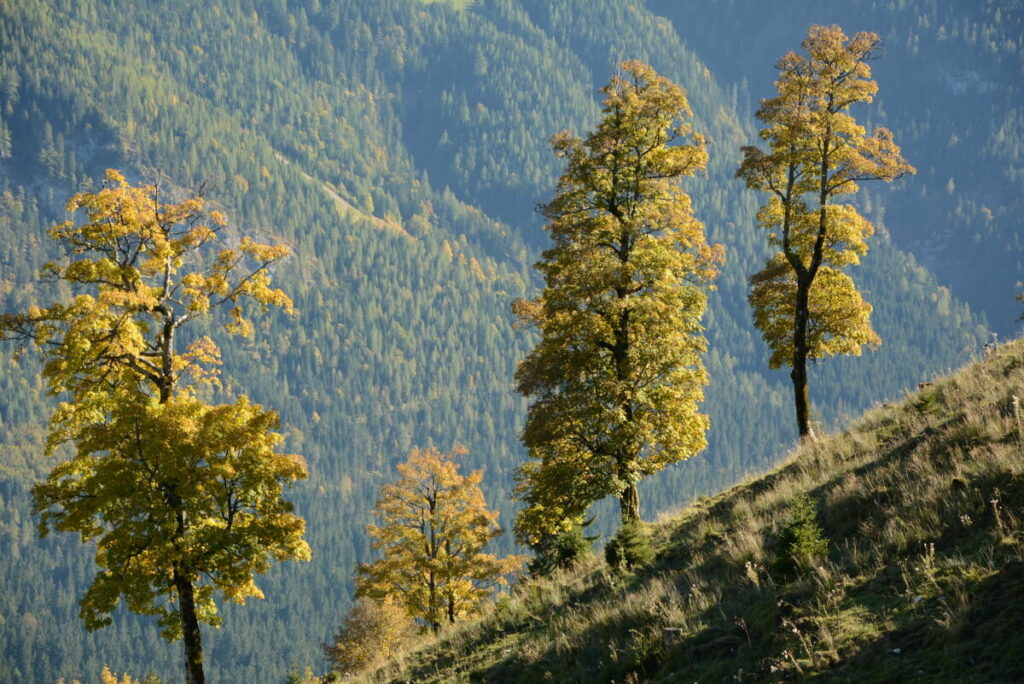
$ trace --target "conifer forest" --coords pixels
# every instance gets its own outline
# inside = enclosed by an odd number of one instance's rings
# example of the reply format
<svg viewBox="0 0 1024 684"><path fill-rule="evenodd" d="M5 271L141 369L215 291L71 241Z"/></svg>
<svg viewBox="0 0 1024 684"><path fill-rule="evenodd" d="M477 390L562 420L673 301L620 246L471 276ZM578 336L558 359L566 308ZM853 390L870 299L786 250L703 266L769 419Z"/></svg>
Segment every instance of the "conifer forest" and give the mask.
<svg viewBox="0 0 1024 684"><path fill-rule="evenodd" d="M30 683L444 681L777 681L911 678L934 681L1014 681L1024 670L977 645L909 671L887 669L894 640L869 658L869 628L844 616L867 570L846 544L840 460L866 444L879 459L912 457L924 497L946 463L931 535L878 552L910 598L942 595L943 616L906 622L891 602L885 640L923 629L914 644L957 643L1014 617L981 610L985 580L1024 562L1020 346L1024 296L1024 5L1018 0L178 0L0 0L0 681ZM675 611L652 586L713 556L723 565L707 574L763 594L720 587L702 617ZM543 619L612 595L652 597L660 623L579 610L588 638ZM828 576L849 590L826 637L799 602ZM866 466L855 471L873 514L902 511ZM726 506L766 525L741 528L767 540L746 556L736 551L740 518L715 518ZM982 524L995 536L986 565L943 565L943 553L979 554ZM943 375L987 358L991 390ZM766 506L730 487L753 481L787 493ZM870 418L879 408L920 413L922 422ZM1024 583L1005 584L1009 609L1024 596ZM733 622L715 627L714 604Z"/></svg>

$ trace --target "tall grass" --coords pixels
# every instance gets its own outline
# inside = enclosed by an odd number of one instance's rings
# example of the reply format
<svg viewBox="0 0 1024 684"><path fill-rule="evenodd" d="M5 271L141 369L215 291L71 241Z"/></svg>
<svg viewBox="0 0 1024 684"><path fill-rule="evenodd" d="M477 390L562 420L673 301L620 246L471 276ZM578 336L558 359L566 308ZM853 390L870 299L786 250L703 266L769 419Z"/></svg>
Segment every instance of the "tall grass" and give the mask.
<svg viewBox="0 0 1024 684"><path fill-rule="evenodd" d="M794 451L777 469L694 504L648 529L658 555L653 564L635 573L610 571L598 554L580 567L522 583L476 621L412 646L395 662L362 677L362 681L616 682L639 681L770 681L821 676L840 681L888 681L905 678L939 681L1024 681L1024 530L1024 434L1019 397L1024 397L1024 342L1001 346L986 359L907 395L901 403L871 409L845 431ZM798 571L779 575L771 566L786 550L784 540L792 503L805 496L818 503L815 522L827 543L827 554L800 565Z"/></svg>

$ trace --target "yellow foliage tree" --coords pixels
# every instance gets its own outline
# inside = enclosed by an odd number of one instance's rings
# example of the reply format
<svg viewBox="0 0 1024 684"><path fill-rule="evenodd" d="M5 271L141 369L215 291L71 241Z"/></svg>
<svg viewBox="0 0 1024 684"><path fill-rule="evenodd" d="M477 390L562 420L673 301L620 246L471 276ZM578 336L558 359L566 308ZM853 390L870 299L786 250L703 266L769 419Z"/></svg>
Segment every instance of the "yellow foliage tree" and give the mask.
<svg viewBox="0 0 1024 684"><path fill-rule="evenodd" d="M520 470L517 494L527 504L516 520L517 538L532 545L580 523L592 502L610 495L619 499L623 524L639 520L638 480L704 449L709 421L698 409L708 379L700 358L706 347L701 321L709 288L723 254L720 246L708 245L702 223L693 215L690 197L681 188L682 179L700 171L708 160L702 137L693 132L686 93L645 64L631 60L604 88L603 119L584 140L563 131L551 139L556 154L567 161L551 202L542 208L553 245L536 266L546 281L539 298L514 304L521 324L539 331L541 340L515 370L518 391L532 400L521 438L531 458Z"/></svg>
<svg viewBox="0 0 1024 684"><path fill-rule="evenodd" d="M334 637L331 643L324 645L323 649L329 661L335 669L344 675L355 674L389 658L393 655L412 626L411 619L403 607L390 597L378 601L365 597L356 600L348 614L344 625Z"/></svg>
<svg viewBox="0 0 1024 684"><path fill-rule="evenodd" d="M70 285L78 294L70 301L0 318L2 337L36 341L45 359L43 374L53 394L64 398L51 418L48 452L73 442L73 457L55 466L47 479L32 490L42 536L53 530L79 533L83 541L96 539L97 574L81 602L81 616L89 630L104 627L121 599L132 611L159 616L165 638L184 640L187 683L204 683L200 621L219 625L214 594L242 603L248 597L262 597L253 575L269 570L271 560L308 559L311 552L302 538L305 523L282 497L283 488L306 475L301 458L279 452L278 416L242 397L224 405L208 405L196 391L218 385L219 349L209 337L200 337L181 350L177 342L181 327L219 307L228 307L227 330L245 335L253 332L246 305L292 307L286 294L270 287L269 267L287 254L287 248L241 239L237 248L224 248L204 257L227 223L218 211L206 213L202 196L168 203L157 186L131 186L117 171L108 171L103 189L73 196L67 210L85 210L87 221L57 224L50 233L69 255L64 262L45 265L43 274Z"/></svg>
<svg viewBox="0 0 1024 684"><path fill-rule="evenodd" d="M458 447L450 455L433 448L411 450L408 461L398 465L399 480L383 486L374 512L381 524L366 527L375 548L384 556L374 563L359 566L355 595L382 601L390 599L402 605L408 614L436 632L445 623L453 623L463 616L473 613L495 586L507 584L506 576L520 568L524 559L515 555L503 558L482 551L489 541L503 532L497 524L498 513L488 510L480 485L483 471L477 470L465 476L459 474L455 458L465 456L465 449Z"/></svg>
<svg viewBox="0 0 1024 684"><path fill-rule="evenodd" d="M103 666L100 675L101 684L147 684L151 681L160 682L152 675L142 680L134 679L130 674L126 673L120 678L112 672L108 666ZM82 684L80 680L74 679L69 684ZM65 680L62 678L57 680L57 684L65 684Z"/></svg>
<svg viewBox="0 0 1024 684"><path fill-rule="evenodd" d="M777 97L762 100L757 116L765 125L759 136L768 143L767 151L755 146L743 147L743 160L736 174L751 188L767 192L769 199L758 214L758 223L768 231L769 244L780 249L761 272L752 277L750 300L756 322L772 352L770 366L790 365L798 429L801 439L812 439L806 360L837 354L859 354L863 346L881 343L870 324L871 307L842 268L859 262L875 229L851 204L836 204L836 198L857 192L861 180L893 180L915 170L902 157L890 131L878 127L871 136L848 112L852 105L871 102L877 90L868 62L877 55L878 35L865 31L848 38L838 26L811 26L802 45L807 54L787 53L778 63Z"/></svg>

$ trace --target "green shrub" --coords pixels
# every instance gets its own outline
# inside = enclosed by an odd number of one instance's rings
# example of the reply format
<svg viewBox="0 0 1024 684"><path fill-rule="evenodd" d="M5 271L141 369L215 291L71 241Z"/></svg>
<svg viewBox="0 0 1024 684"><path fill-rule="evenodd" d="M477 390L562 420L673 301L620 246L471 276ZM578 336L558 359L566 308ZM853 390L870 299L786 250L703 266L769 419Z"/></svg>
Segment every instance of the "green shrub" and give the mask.
<svg viewBox="0 0 1024 684"><path fill-rule="evenodd" d="M805 492L793 498L789 505L788 520L776 544L776 555L772 565L772 573L783 578L792 575L796 570L808 567L828 554L828 540L823 536L822 531L816 520L817 515L815 503Z"/></svg>
<svg viewBox="0 0 1024 684"><path fill-rule="evenodd" d="M545 538L532 547L536 555L527 565L530 575L536 577L545 576L557 569L564 569L569 568L591 553L591 547L594 538L584 535L583 526L578 525L570 529Z"/></svg>
<svg viewBox="0 0 1024 684"><path fill-rule="evenodd" d="M605 547L605 557L608 565L614 569L626 569L631 570L640 568L650 564L654 557L654 553L646 533L639 523L625 524Z"/></svg>

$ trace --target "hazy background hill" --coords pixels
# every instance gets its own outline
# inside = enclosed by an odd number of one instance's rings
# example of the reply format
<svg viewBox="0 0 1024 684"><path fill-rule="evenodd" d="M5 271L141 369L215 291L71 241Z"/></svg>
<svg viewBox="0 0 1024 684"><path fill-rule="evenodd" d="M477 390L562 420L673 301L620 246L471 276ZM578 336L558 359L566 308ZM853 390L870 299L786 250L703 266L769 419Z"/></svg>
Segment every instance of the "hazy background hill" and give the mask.
<svg viewBox="0 0 1024 684"><path fill-rule="evenodd" d="M318 647L344 616L354 563L370 558L363 530L378 487L412 445L468 446L467 466L486 467L485 492L509 524L511 475L522 458L517 439L525 404L512 391L511 372L532 341L512 329L509 303L537 291L530 267L546 240L532 207L548 198L558 167L545 140L565 127L581 133L596 123L598 88L622 59L638 57L687 88L701 130L712 140L709 174L688 187L713 239L727 245L728 262L708 309L710 447L706 453L647 482L641 494L645 515L680 505L696 493L714 491L779 454L794 438L786 375L765 370L766 352L749 320L745 282L766 254L753 219L759 200L732 178L740 145L753 141L755 99L770 94L774 59L797 45L809 22L841 21L848 31L872 29L887 37L887 56L875 66L882 95L865 119L889 125L920 174L889 190L869 188L861 195L868 214L882 229L857 277L864 283L884 347L859 359L831 361L812 370L812 393L823 420L832 421L965 360L992 329L1013 330L1013 282L1021 276L1020 11L989 2L952 11L931 2L852 2L844 16L828 16L815 4L675 3L605 0L452 3L254 0L196 1L0 0L0 306L11 311L57 295L34 278L38 265L52 255L45 233L71 192L92 185L106 167L122 167L133 181L162 178L181 189L212 181L211 199L226 210L237 232L285 240L296 252L274 275L300 308L296 319L267 319L251 341L225 341L228 387L281 410L289 447L307 456L311 477L292 494L307 520L314 561L278 567L261 583L269 598L240 609L225 607L225 629L207 632L211 681L281 681L291 663L321 663ZM36 541L26 491L47 465L39 455L49 406L30 356L16 361L7 347L0 354L0 678L44 683L69 675L98 678L99 665L178 676L179 645L164 645L148 622L126 615L105 631L86 636L77 621L77 599L91 571L90 551L69 537ZM614 516L604 514L596 525L606 531Z"/></svg>

